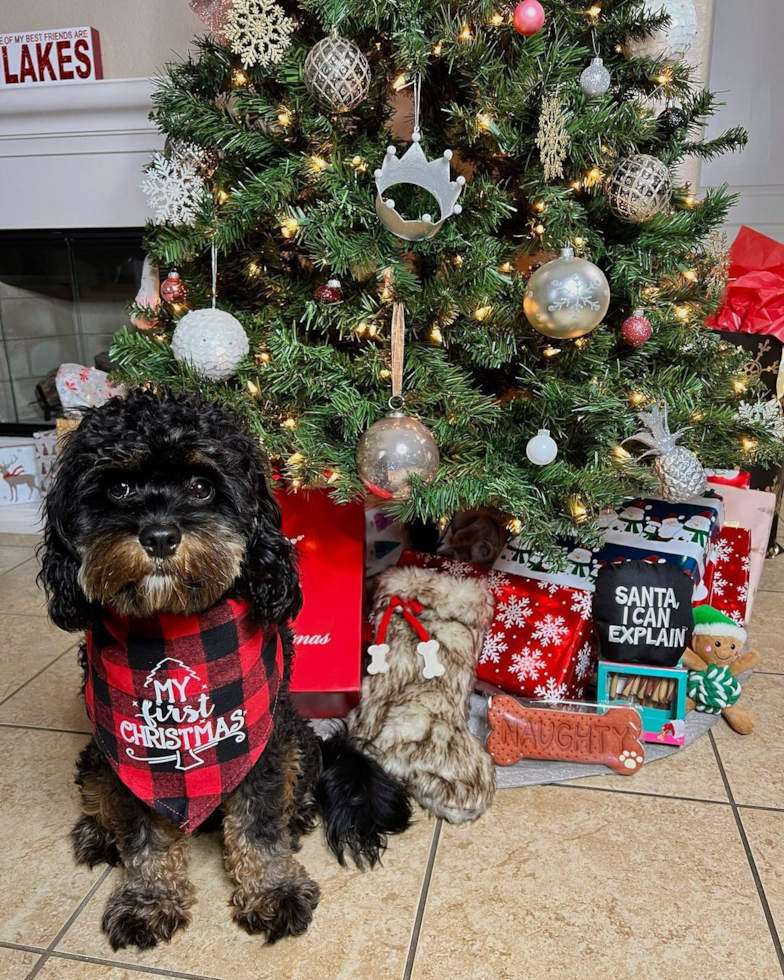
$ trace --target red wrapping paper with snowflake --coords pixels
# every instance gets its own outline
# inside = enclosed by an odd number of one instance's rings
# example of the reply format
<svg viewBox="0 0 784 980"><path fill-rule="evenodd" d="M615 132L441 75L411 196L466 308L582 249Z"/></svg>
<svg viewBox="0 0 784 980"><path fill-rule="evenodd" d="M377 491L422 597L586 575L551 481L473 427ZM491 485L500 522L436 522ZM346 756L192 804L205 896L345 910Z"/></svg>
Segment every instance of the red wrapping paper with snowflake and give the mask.
<svg viewBox="0 0 784 980"><path fill-rule="evenodd" d="M714 543L710 552L704 582L705 594L701 593L694 605L708 604L732 618L738 625L745 626L747 621L751 557L751 533L748 529L740 527L725 527L718 538Z"/></svg>
<svg viewBox="0 0 784 980"><path fill-rule="evenodd" d="M477 676L481 680L515 694L552 701L582 698L596 662L597 651L592 615L592 596L590 592L532 579L436 556L406 551L398 564L441 568L446 574L484 578L496 601L494 619L487 633L477 668Z"/></svg>

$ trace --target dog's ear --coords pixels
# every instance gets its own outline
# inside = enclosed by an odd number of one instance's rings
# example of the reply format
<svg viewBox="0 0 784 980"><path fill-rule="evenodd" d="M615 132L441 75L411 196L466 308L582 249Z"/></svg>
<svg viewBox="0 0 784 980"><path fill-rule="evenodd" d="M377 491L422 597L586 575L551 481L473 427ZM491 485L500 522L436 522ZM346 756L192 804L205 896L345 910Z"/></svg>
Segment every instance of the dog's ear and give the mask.
<svg viewBox="0 0 784 980"><path fill-rule="evenodd" d="M263 471L260 466L257 472L256 513L253 532L247 547L245 566L247 587L255 607L256 617L263 622L281 625L294 619L302 607L302 596L296 566L294 547L281 530L281 510L271 494Z"/></svg>
<svg viewBox="0 0 784 980"><path fill-rule="evenodd" d="M44 502L45 529L43 542L38 552L41 562L41 570L38 576L38 582L45 590L48 602L48 615L52 622L62 630L74 632L90 628L96 618L97 608L89 602L78 583L79 559L71 540L70 526L73 520L72 477L76 476L76 454L65 449L58 457L53 474L53 480Z"/></svg>

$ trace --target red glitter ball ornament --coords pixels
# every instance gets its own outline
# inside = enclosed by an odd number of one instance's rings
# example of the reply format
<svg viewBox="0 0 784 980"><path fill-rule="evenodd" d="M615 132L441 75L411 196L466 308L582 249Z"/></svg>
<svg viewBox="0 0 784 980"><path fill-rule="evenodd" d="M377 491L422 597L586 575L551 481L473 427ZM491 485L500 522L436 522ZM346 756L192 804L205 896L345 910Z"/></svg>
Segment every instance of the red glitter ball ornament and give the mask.
<svg viewBox="0 0 784 980"><path fill-rule="evenodd" d="M340 282L336 279L332 279L317 287L314 292L314 299L328 303L336 303L342 301L343 294Z"/></svg>
<svg viewBox="0 0 784 980"><path fill-rule="evenodd" d="M160 294L163 300L171 304L181 304L186 301L188 294L188 288L176 270L171 270L166 278L160 287Z"/></svg>
<svg viewBox="0 0 784 980"><path fill-rule="evenodd" d="M643 309L636 309L630 317L626 319L621 328L621 337L629 346L636 347L642 345L652 336L652 326L649 320L645 317Z"/></svg>
<svg viewBox="0 0 784 980"><path fill-rule="evenodd" d="M537 0L523 0L515 8L513 20L515 29L522 35L527 37L535 34L543 27L545 20L545 10Z"/></svg>

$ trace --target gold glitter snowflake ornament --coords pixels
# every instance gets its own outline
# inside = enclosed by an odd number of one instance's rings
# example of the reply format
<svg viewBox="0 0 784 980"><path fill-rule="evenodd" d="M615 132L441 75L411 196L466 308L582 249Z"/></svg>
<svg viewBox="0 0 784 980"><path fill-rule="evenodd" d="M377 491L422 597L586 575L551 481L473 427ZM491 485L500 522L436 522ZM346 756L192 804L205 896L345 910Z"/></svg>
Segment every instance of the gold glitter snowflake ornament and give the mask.
<svg viewBox="0 0 784 980"><path fill-rule="evenodd" d="M295 23L274 0L233 0L227 14L223 35L229 43L232 51L239 56L245 69L256 65L263 67L280 62L290 44Z"/></svg>
<svg viewBox="0 0 784 980"><path fill-rule="evenodd" d="M567 155L570 142L561 105L560 97L557 92L543 99L536 144L540 151L540 158L544 171L545 180L549 182L564 175L563 163Z"/></svg>

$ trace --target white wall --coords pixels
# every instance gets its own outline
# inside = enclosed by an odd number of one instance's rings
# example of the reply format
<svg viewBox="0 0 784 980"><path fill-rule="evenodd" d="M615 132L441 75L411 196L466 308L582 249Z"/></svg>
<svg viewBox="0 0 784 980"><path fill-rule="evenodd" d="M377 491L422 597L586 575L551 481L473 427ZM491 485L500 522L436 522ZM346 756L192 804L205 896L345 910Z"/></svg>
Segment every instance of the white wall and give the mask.
<svg viewBox="0 0 784 980"><path fill-rule="evenodd" d="M731 125L743 125L750 131L749 146L740 154L729 154L703 165L700 180L703 187L726 183L741 194L740 202L732 211L727 229L731 240L742 223L784 242L784 177L782 163L784 156L784 61L781 50L784 33L784 2L780 0L715 0L714 35L710 62L709 87L720 94L727 105L708 127L708 136L716 135Z"/></svg>
<svg viewBox="0 0 784 980"><path fill-rule="evenodd" d="M149 77L168 62L180 60L187 54L192 36L206 34L206 29L190 9L187 0L0 0L0 32L15 32L54 28L92 26L100 32L104 78Z"/></svg>

